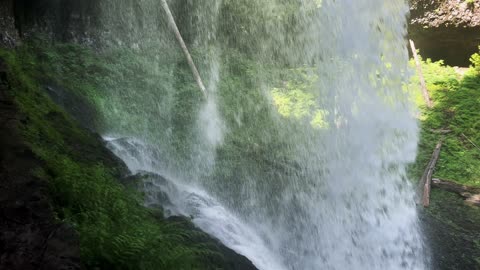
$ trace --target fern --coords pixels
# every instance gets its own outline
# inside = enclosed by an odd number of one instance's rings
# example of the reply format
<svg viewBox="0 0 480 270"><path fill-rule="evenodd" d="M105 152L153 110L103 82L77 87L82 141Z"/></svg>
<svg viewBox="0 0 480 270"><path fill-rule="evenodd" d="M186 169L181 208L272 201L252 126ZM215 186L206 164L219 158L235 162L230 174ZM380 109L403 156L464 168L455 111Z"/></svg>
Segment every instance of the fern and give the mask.
<svg viewBox="0 0 480 270"><path fill-rule="evenodd" d="M163 269L167 270L214 269L218 268L213 262L219 257L215 246L206 246L195 243L205 241L204 234L192 229L191 225L167 221L153 216L149 210L142 206L142 196L134 190L124 187L117 180L121 165L108 166L109 160L103 160L102 145L95 136L80 128L78 124L49 99L41 90L35 78L42 75L39 61L59 61L61 67L56 71L61 74L74 73L84 69L94 69L98 72L111 67L96 64L94 55L77 46L61 46L54 51L46 51L43 47L39 56L32 55L33 48L26 45L15 53L0 50L0 56L6 59L11 67L12 91L19 108L28 120L20 127L24 137L34 153L44 161L43 167L32 173L45 179L50 183L50 194L58 219L73 225L79 234L82 259L88 269ZM97 95L92 88L81 90L87 95ZM78 64L71 59L85 59Z"/></svg>

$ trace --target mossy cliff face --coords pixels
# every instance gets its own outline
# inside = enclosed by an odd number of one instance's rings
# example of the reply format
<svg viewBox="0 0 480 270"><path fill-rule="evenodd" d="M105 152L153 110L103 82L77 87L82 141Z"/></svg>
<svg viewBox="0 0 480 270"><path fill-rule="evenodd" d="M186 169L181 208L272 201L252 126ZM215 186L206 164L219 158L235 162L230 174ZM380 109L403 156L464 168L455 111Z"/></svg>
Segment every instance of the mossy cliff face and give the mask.
<svg viewBox="0 0 480 270"><path fill-rule="evenodd" d="M22 126L27 125L30 120L27 115L21 114L17 103L12 96L10 83L6 65L0 60L0 210L0 269L80 269L80 254L78 237L75 231L69 224L63 223L56 219L52 208L48 190L49 182L34 173L43 167L44 163L32 150L30 145L22 138L21 131Z"/></svg>
<svg viewBox="0 0 480 270"><path fill-rule="evenodd" d="M480 2L476 1L440 0L411 0L411 19L409 27L409 32L410 38L414 40L417 46L421 51L424 56L437 60L443 59L449 65L468 66L470 55L476 52L480 43Z"/></svg>
<svg viewBox="0 0 480 270"><path fill-rule="evenodd" d="M2 74L3 94L10 96L9 102L0 102L1 107L9 105L13 111L9 114L2 114L6 119L2 123L15 123L14 127L1 133L11 140L0 140L1 161L10 161L10 165L1 164L0 173L13 185L4 189L3 182L0 190L1 218L2 231L7 233L0 238L2 254L12 254L0 260L0 268L11 269L62 269L71 264L70 269L78 269L81 263L88 268L115 269L256 269L246 258L235 253L193 226L187 218L165 219L160 211L144 208L141 193L120 184L120 180L128 175L127 167L108 150L99 136L81 127L79 123L53 102L46 93L45 80L35 59L20 50L1 50L0 56L5 63ZM23 232L32 232L31 239L38 239L38 246L22 240ZM32 254L27 266L18 264L24 254ZM51 246L42 237L54 241L58 238L67 241ZM19 214L27 220L25 229L17 224ZM65 260L52 265L46 264L56 258ZM26 179L25 187L20 186L23 182L11 177ZM7 143L12 140L19 145L10 147ZM37 230L29 230L34 224L40 224ZM136 177L130 177L128 181L141 181ZM44 256L49 256L54 259L46 260ZM18 204L19 198L27 198ZM23 195L17 197L17 191Z"/></svg>

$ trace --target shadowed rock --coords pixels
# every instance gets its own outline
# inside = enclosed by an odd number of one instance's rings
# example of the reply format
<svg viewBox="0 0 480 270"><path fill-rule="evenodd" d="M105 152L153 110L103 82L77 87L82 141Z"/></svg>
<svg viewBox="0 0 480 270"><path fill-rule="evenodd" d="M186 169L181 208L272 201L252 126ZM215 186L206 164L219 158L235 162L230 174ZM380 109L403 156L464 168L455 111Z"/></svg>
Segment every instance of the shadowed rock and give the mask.
<svg viewBox="0 0 480 270"><path fill-rule="evenodd" d="M478 52L478 47L480 43L480 2L476 1L471 2L467 1L447 0L411 0L411 19L409 27L409 32L410 38L414 40L418 48L424 57L432 58L434 60L439 60L443 59L448 65L469 66L469 58L473 53Z"/></svg>

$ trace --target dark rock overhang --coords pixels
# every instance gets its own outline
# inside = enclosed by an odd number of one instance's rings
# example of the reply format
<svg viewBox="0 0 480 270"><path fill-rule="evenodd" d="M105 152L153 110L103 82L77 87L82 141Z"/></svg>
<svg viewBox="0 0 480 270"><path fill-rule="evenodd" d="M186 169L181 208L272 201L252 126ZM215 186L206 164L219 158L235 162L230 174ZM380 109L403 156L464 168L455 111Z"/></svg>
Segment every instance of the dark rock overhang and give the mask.
<svg viewBox="0 0 480 270"><path fill-rule="evenodd" d="M469 58L473 53L478 52L478 47L480 44L480 1L471 2L467 1L449 0L411 0L411 15L409 27L409 37L414 40L418 48L423 56L437 60L443 59L447 64L461 66L469 66Z"/></svg>

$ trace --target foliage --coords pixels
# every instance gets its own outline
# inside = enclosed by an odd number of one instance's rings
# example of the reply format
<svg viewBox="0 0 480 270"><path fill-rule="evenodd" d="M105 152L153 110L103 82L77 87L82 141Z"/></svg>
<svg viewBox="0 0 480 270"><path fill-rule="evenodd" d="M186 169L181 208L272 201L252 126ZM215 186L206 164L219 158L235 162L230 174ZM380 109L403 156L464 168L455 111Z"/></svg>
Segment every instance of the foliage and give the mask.
<svg viewBox="0 0 480 270"><path fill-rule="evenodd" d="M206 170L198 172L191 168L199 162L190 160L196 156L191 152L203 144L196 128L197 114L202 103L202 99L183 57L179 58L174 54L158 57L158 51L140 51L118 48L96 52L78 45L68 44L51 44L40 39L25 43L18 51L17 56L22 59L23 67L33 76L47 84L57 85L87 101L97 111L93 128L101 132L106 131L117 136L132 136L157 146L168 159L161 160L172 170L184 173L183 177L204 177L219 189L230 189L232 185L240 185L253 176L263 178L264 187L275 186L280 190L289 175L279 173L296 167L291 151L296 139L309 133L299 133L294 136L283 130L312 130L328 127L325 121L326 113L317 106L307 105L315 103L319 95L312 89L317 79L308 68L289 69L252 59L239 50L231 49L222 52L220 67L220 80L217 86L219 110L228 133L223 143L215 149L218 161L212 173ZM276 93L289 99L289 106L301 119L293 115L282 115L273 105ZM248 170L253 160L258 170ZM265 134L278 134L278 136L265 136ZM265 86L264 82L272 83Z"/></svg>
<svg viewBox="0 0 480 270"><path fill-rule="evenodd" d="M419 154L414 169L416 177L420 176L429 160L437 141L444 137L444 145L437 166L434 177L453 180L459 183L474 186L480 186L480 150L478 146L480 142L480 111L476 109L480 107L480 75L472 70L463 77L456 73L454 69L445 65L441 62L432 62L428 60L422 63L428 89L435 104L434 108L429 110L425 108L422 113L422 127ZM441 129L452 130L447 134L443 135L433 132ZM472 56L472 60L477 59L477 56ZM414 79L416 85L418 79ZM419 93L420 89L414 89Z"/></svg>
<svg viewBox="0 0 480 270"><path fill-rule="evenodd" d="M51 101L41 89L36 76L42 75L38 58L22 48L15 52L1 50L0 56L6 60L10 68L9 78L15 100L25 118L21 128L23 135L35 154L43 160L44 164L33 173L49 181L52 201L59 220L72 224L79 233L83 261L89 269L97 268L104 269L221 269L224 265L215 242L205 239L204 234L191 229L191 224L186 221L171 222L164 219L161 213L154 215L153 210L148 210L142 206L142 197L135 191L122 186L117 180L126 168L111 156L96 136L79 127L77 123L60 108ZM53 67L61 68L60 72L67 75L76 69L101 70L106 67L96 65L94 59L84 58L78 66L70 64L68 55L73 58L77 58L78 48L69 47L65 52L67 56L59 58L53 53L43 56L58 61L67 61L62 65ZM76 87L87 96L99 94L91 87ZM88 83L77 80L78 84ZM90 54L81 52L86 56Z"/></svg>
<svg viewBox="0 0 480 270"><path fill-rule="evenodd" d="M75 44L50 43L36 38L18 48L14 59L25 74L45 85L58 86L88 102L98 116L92 125L95 130L121 136L134 136L160 148L167 167L191 177L205 178L221 196L233 196L228 200L243 206L241 193L232 194L231 190L238 190L252 178L262 179L256 187L279 195L291 182L291 175L301 171L292 151L299 151L293 147L302 136L318 136L320 132L312 127L325 128L325 114L319 107L308 105L315 103L319 94L311 89L317 80L307 68L286 68L284 64L276 65L253 57L241 49L229 48L222 51L219 66L221 79L216 86L220 114L229 130L224 142L214 150L217 162L212 170L195 171L190 167L198 165L189 159L195 158L195 149L204 144L196 132L197 113L203 102L185 60L173 50L159 56L164 47L138 51L119 47L95 51ZM82 240L82 251L90 266L106 268L137 267L141 261L144 269L152 269L151 265L160 265L159 269L207 269L198 258L200 251L215 251L215 248L199 249L196 245L186 244L185 240L194 238L189 232L176 229L168 230L163 226L156 228L146 210L139 210L138 196L132 195L130 190L112 188L116 177L108 172L110 167L94 162L84 162L79 159L86 153L77 147L65 152L69 145L83 146L85 142L72 137L70 128L63 132L67 126L57 119L49 123L38 123L35 127L46 127L42 131L51 134L43 137L49 139L40 141L38 153L47 161L49 168L38 173L50 178L60 219L76 224ZM289 106L296 114L283 115L272 106L275 91L289 99ZM25 98L25 109L34 108L39 104L51 104L44 102L32 102ZM278 206L265 196L265 205ZM177 251L181 252L182 262L177 264ZM194 50L193 57L200 60L199 52ZM209 86L209 74L202 74ZM205 255L205 260L214 261L211 256ZM34 129L30 134L43 134ZM69 143L61 142L70 137ZM95 151L90 156L99 156Z"/></svg>
<svg viewBox="0 0 480 270"><path fill-rule="evenodd" d="M114 48L96 52L90 48L70 43L51 43L40 37L31 39L18 49L18 56L25 59L24 63L34 63L28 70L34 77L48 85L59 87L82 100L86 100L88 104L97 114L92 123L88 123L90 127L101 133L107 131L118 136L135 136L149 142L161 143L163 148L170 153L170 161L181 166L188 160L189 154L186 149L197 142L192 140L196 118L192 112L197 111L202 97L196 86L183 57L179 58L175 51L158 57L158 49L137 51L126 48ZM159 117L149 117L154 115Z"/></svg>
<svg viewBox="0 0 480 270"><path fill-rule="evenodd" d="M318 80L319 77L305 68L301 69L289 70L283 82L283 87L273 88L271 92L274 102L280 114L285 117L292 117L298 120L309 120L312 126L316 128L328 128L328 123L324 120L328 114L328 112L319 108L317 100L318 98L318 92L313 91L314 87Z"/></svg>
<svg viewBox="0 0 480 270"><path fill-rule="evenodd" d="M472 62L474 71L478 74L476 75L480 75L480 53L473 54L470 60ZM479 45L479 49L480 51L480 47Z"/></svg>
<svg viewBox="0 0 480 270"><path fill-rule="evenodd" d="M421 62L422 72L427 85L427 88L430 94L434 96L436 91L442 89L444 84L450 82L454 83L459 79L459 75L456 72L454 68L445 65L442 60L433 63L431 59L423 60L421 56L419 55ZM420 85L420 81L418 76L413 76L410 83L409 88L413 93L415 102L418 106L425 106L425 101L421 93ZM410 67L414 70L416 69L416 65L413 59L410 62Z"/></svg>

